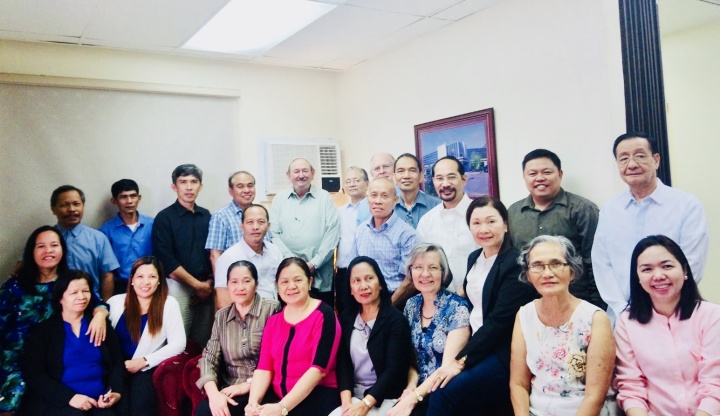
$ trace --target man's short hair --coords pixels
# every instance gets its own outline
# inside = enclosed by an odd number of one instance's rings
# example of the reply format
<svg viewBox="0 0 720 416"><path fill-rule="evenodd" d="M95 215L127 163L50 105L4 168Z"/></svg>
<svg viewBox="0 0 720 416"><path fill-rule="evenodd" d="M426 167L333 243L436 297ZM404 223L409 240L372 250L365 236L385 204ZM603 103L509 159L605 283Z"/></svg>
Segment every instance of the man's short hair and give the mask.
<svg viewBox="0 0 720 416"><path fill-rule="evenodd" d="M369 182L369 178L368 174L365 169L356 166L352 166L348 168L347 167L346 172L349 171L353 170L359 172L361 172L360 173L362 177L365 182Z"/></svg>
<svg viewBox="0 0 720 416"><path fill-rule="evenodd" d="M616 149L621 142L627 140L639 138L640 139L644 139L648 142L650 149L652 155L658 153L656 140L650 137L647 133L643 132L628 132L617 137L613 145L613 156L617 157Z"/></svg>
<svg viewBox="0 0 720 416"><path fill-rule="evenodd" d="M445 160L449 160L453 161L457 164L458 172L461 176L465 175L465 170L463 165L458 159L453 156L444 156L436 161L431 170L431 174L434 178L435 167L440 161Z"/></svg>
<svg viewBox="0 0 720 416"><path fill-rule="evenodd" d="M174 185L178 178L184 176L194 176L198 179L201 184L202 182L202 174L203 176L202 170L193 164L182 164L175 168L172 174L172 180Z"/></svg>
<svg viewBox="0 0 720 416"><path fill-rule="evenodd" d="M527 163L528 162L536 159L543 158L547 158L551 160L558 170L561 170L561 162L558 156L553 152L546 149L536 149L526 154L522 162L522 166L523 172Z"/></svg>
<svg viewBox="0 0 720 416"><path fill-rule="evenodd" d="M315 169L314 168L310 162L307 159L303 158L295 158L289 163L287 171L288 175L290 172L290 168L292 164L296 161L301 160L305 160L303 161L307 162L310 167L310 170L314 172Z"/></svg>
<svg viewBox="0 0 720 416"><path fill-rule="evenodd" d="M78 192L79 195L83 204L85 203L85 196L84 192L80 189L71 185L62 185L54 190L52 193L50 203L51 201L51 207L55 207L58 202L60 195L67 192L74 191Z"/></svg>
<svg viewBox="0 0 720 416"><path fill-rule="evenodd" d="M231 188L235 185L232 182L233 178L238 175L243 174L250 176L252 179L252 183L255 184L256 180L254 176L248 172L246 171L241 171L243 170L235 172L229 176L228 181L228 187Z"/></svg>
<svg viewBox="0 0 720 416"><path fill-rule="evenodd" d="M419 172L421 168L421 165L419 160L415 155L408 153L403 153L395 159L393 170L394 171L396 170L397 162L402 158L410 158L414 160L418 169Z"/></svg>
<svg viewBox="0 0 720 416"><path fill-rule="evenodd" d="M116 199L120 193L130 191L136 191L139 195L139 189L138 185L134 180L130 179L121 179L114 183L111 187L111 193L113 198Z"/></svg>
<svg viewBox="0 0 720 416"><path fill-rule="evenodd" d="M241 222L244 222L245 213L250 209L254 207L258 207L263 209L266 215L266 219L269 223L269 213L267 209L263 205L250 203L252 204L247 205L243 211L242 209L241 216Z"/></svg>

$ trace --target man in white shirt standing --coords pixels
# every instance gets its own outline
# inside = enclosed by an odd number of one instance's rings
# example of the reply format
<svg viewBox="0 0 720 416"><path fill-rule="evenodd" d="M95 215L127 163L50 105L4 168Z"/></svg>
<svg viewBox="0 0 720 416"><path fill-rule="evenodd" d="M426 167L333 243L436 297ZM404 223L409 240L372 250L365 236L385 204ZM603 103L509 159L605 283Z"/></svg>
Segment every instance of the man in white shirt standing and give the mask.
<svg viewBox="0 0 720 416"><path fill-rule="evenodd" d="M346 193L350 198L350 202L342 206L338 207L339 229L340 235L337 256L335 275L335 291L336 307L339 313L344 310L344 295L348 288L348 276L346 276L347 267L354 257L352 251L355 238L355 233L358 225L357 221L358 209L361 202L365 200L369 181L368 174L364 169L354 166L346 169L344 187Z"/></svg>
<svg viewBox="0 0 720 416"><path fill-rule="evenodd" d="M417 228L418 241L439 244L444 250L447 256L454 279L448 287L450 291L457 292L461 287L467 271L467 263L469 254L478 248L467 225L466 212L472 200L463 192L468 180L462 163L453 156L446 156L438 160L432 168L432 178L434 186L442 203L432 209L421 218Z"/></svg>
<svg viewBox="0 0 720 416"><path fill-rule="evenodd" d="M231 302L230 296L227 287L227 271L232 264L240 260L250 261L256 268L258 273L258 282L257 293L261 296L268 299L277 299L277 294L275 288L275 274L280 263L284 258L279 248L264 239L270 227L269 215L267 209L263 205L249 204L242 212L242 221L241 226L243 235L240 241L223 252L216 262L214 285L215 285L216 301L218 309L228 306Z"/></svg>
<svg viewBox="0 0 720 416"><path fill-rule="evenodd" d="M592 263L597 287L603 300L608 304L608 313L614 323L629 301L629 277L631 256L637 241L649 235L663 234L679 244L688 259L693 276L697 282L701 280L706 259L709 239L705 211L701 203L695 196L665 185L657 177L660 158L655 141L644 133L625 133L614 141L613 151L621 178L629 187L628 191L609 201L602 207L592 249Z"/></svg>

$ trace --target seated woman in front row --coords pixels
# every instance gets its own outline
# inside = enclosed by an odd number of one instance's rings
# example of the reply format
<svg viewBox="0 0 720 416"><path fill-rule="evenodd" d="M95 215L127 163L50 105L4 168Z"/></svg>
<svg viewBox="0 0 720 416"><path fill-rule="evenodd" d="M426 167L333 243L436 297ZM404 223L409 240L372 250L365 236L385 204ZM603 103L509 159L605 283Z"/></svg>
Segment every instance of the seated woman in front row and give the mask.
<svg viewBox="0 0 720 416"><path fill-rule="evenodd" d="M409 353L412 349L408 324L403 314L392 306L390 292L377 262L372 258L361 256L352 260L347 269L349 280L346 291L337 295L345 297L346 310L340 318L342 330L342 342L338 356L338 382L340 391L342 406L334 411L330 416L384 416L393 406L405 387L412 354Z"/></svg>
<svg viewBox="0 0 720 416"><path fill-rule="evenodd" d="M210 339L199 362L200 378L196 383L197 387L205 390L207 397L198 406L194 416L227 415L237 416L245 414L245 407L252 380L252 375L257 366L263 332L269 318L279 310L279 303L275 300L264 298L257 294L258 282L258 271L252 262L240 260L231 264L227 270L227 289L231 304L216 313Z"/></svg>
<svg viewBox="0 0 720 416"><path fill-rule="evenodd" d="M89 341L88 326L91 319L92 280L84 271L71 270L58 277L53 289L52 302L55 312L51 317L37 326L28 339L24 372L27 388L20 413L24 415L40 416L123 415L127 413L126 401L121 399L124 389L124 362L118 340L113 329L108 327L105 339L98 347Z"/></svg>
<svg viewBox="0 0 720 416"><path fill-rule="evenodd" d="M168 295L168 288L162 265L156 257L146 256L137 260L132 266L126 294L115 295L108 300L110 308L110 320L121 343L129 384L127 398L132 416L152 416L158 414L153 378L156 367L164 360L183 352L186 342L186 338L179 304L173 297Z"/></svg>
<svg viewBox="0 0 720 416"><path fill-rule="evenodd" d="M520 264L523 270L521 280L533 286L542 297L520 308L516 318L513 332L510 381L510 392L515 415L550 416L601 415L614 369L615 349L610 321L606 313L595 306L570 294L568 285L583 272L582 259L566 237L542 235L533 239L523 251L520 258Z"/></svg>
<svg viewBox="0 0 720 416"><path fill-rule="evenodd" d="M667 236L656 235L644 238L637 244L631 256L629 309L620 314L616 327L617 358L617 374L614 383L618 391L617 400L628 416L659 415L688 416L720 415L720 306L702 300L687 259L681 248Z"/></svg>
<svg viewBox="0 0 720 416"><path fill-rule="evenodd" d="M339 324L332 308L325 303L310 297L310 289L312 285L312 275L306 261L297 257L290 257L283 260L278 267L276 282L280 298L286 305L281 312L269 318L262 337L258 366L253 375L248 401L245 411L247 416L282 416L290 414L294 416L310 416L327 415L340 404L336 374L336 359L341 333Z"/></svg>

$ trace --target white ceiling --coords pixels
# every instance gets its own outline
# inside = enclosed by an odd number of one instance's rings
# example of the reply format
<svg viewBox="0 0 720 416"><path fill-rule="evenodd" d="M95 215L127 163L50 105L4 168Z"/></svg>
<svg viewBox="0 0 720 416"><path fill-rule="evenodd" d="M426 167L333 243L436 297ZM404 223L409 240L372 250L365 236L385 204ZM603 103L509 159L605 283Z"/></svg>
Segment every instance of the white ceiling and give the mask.
<svg viewBox="0 0 720 416"><path fill-rule="evenodd" d="M0 0L0 39L62 43L162 53L199 56L220 59L333 70L345 70L374 56L453 23L504 0L313 0L338 5L334 10L260 56L246 56L187 50L180 47L230 0L120 0L116 1L84 0ZM692 27L720 20L720 0L658 0L662 34L666 35Z"/></svg>
<svg viewBox="0 0 720 416"><path fill-rule="evenodd" d="M111 1L89 0L0 0L0 39L64 43L162 53L200 56L231 60L335 70L343 70L409 41L451 24L503 0L313 0L338 5L335 9L271 49L262 56L246 56L187 50L180 48L190 38L230 0L127 0Z"/></svg>

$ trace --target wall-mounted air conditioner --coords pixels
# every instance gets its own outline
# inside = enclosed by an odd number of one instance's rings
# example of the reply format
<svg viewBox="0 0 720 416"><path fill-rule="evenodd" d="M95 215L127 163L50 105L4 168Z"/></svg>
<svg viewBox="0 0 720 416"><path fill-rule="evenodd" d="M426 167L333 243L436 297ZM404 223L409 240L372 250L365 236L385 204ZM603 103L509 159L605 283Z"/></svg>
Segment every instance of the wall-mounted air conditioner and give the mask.
<svg viewBox="0 0 720 416"><path fill-rule="evenodd" d="M321 187L329 192L339 192L341 188L341 174L340 147L338 141L326 139L261 139L258 147L261 152L261 158L264 162L264 173L265 195L274 195L281 190L288 189L291 185L286 175L289 164L295 159L302 158L308 160L315 169L314 186Z"/></svg>

